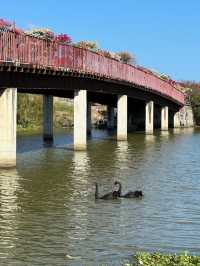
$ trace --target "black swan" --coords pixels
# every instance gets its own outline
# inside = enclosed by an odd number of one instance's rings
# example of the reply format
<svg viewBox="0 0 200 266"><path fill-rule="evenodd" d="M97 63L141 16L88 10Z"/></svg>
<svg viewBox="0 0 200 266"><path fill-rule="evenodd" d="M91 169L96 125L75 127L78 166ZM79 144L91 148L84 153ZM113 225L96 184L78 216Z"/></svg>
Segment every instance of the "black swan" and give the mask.
<svg viewBox="0 0 200 266"><path fill-rule="evenodd" d="M95 199L104 199L102 200L117 199L118 197L118 191L115 191L115 190L106 194L102 196L99 196L98 184L96 182L95 185L95 189L96 187L95 192Z"/></svg>
<svg viewBox="0 0 200 266"><path fill-rule="evenodd" d="M116 191L117 197L130 198L139 198L143 197L143 192L138 190L134 191L130 191L123 195L121 194L122 192L122 186L120 182L119 181L115 181L114 185L117 186L118 184L118 190Z"/></svg>

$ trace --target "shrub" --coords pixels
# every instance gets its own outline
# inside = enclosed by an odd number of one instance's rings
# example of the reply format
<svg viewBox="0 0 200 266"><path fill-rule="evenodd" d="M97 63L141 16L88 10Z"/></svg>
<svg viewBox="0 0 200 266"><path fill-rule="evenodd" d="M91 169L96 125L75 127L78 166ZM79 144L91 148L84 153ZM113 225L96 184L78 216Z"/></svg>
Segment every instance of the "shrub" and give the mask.
<svg viewBox="0 0 200 266"><path fill-rule="evenodd" d="M191 256L186 253L185 254L177 255L166 255L158 253L151 254L143 252L142 253L138 253L135 257L136 263L132 265L137 266L141 266L139 265L146 266L171 266L196 266L200 265L200 257L198 256Z"/></svg>
<svg viewBox="0 0 200 266"><path fill-rule="evenodd" d="M97 43L93 41L81 41L77 43L73 45L75 45L75 46L80 48L87 49L94 51L97 51L98 47Z"/></svg>
<svg viewBox="0 0 200 266"><path fill-rule="evenodd" d="M110 52L112 58L118 61L122 60L121 59L121 58L118 53Z"/></svg>
<svg viewBox="0 0 200 266"><path fill-rule="evenodd" d="M49 40L53 40L54 38L54 34L51 30L43 28L39 28L37 29L33 29L29 31L26 31L26 35L27 34L31 36L43 39Z"/></svg>
<svg viewBox="0 0 200 266"><path fill-rule="evenodd" d="M119 56L120 60L122 63L131 64L135 64L136 62L136 61L135 57L128 52L126 51L121 51L123 52L118 52L117 55Z"/></svg>
<svg viewBox="0 0 200 266"><path fill-rule="evenodd" d="M105 51L104 49L103 54L104 56L108 58L112 58L112 56L110 52L109 51Z"/></svg>

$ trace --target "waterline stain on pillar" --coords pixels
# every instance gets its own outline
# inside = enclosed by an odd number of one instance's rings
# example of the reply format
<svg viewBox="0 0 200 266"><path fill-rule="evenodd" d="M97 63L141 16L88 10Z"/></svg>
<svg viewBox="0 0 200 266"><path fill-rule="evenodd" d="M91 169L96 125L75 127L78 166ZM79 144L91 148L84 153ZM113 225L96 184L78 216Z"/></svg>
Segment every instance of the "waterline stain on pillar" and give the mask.
<svg viewBox="0 0 200 266"><path fill-rule="evenodd" d="M15 88L8 88L10 89L6 89L0 90L0 167L2 168L6 168L15 167L16 165L16 122L17 100L17 89Z"/></svg>

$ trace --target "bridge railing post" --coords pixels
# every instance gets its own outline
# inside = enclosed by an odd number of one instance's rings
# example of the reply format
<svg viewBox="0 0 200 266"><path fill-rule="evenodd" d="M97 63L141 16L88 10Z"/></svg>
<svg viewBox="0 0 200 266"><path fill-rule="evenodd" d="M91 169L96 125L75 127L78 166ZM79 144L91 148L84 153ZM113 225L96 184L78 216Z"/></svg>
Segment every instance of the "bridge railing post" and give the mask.
<svg viewBox="0 0 200 266"><path fill-rule="evenodd" d="M127 95L118 95L117 110L117 140L127 140L127 114L128 110L127 106L128 104Z"/></svg>
<svg viewBox="0 0 200 266"><path fill-rule="evenodd" d="M16 165L16 124L17 102L17 89L15 88L10 88L8 89L0 89L0 167L15 167Z"/></svg>

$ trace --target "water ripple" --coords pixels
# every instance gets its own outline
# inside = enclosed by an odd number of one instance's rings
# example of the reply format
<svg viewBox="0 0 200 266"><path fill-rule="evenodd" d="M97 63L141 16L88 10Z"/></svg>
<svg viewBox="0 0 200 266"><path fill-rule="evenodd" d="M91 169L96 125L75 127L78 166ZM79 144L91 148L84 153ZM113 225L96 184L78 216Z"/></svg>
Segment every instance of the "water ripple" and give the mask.
<svg viewBox="0 0 200 266"><path fill-rule="evenodd" d="M200 234L199 230L200 220L200 178L200 169L199 165L200 151L200 131L181 130L162 135L146 136L142 134L130 134L128 142L114 142L114 136L107 135L106 132L96 131L88 144L88 151L76 153L66 148L66 139L71 142L72 134L66 132L56 135L54 147L48 148L42 145L41 136L36 134L32 136L18 136L18 153L17 170L7 170L0 171L0 254L1 265L13 265L18 266L33 265L68 265L72 266L93 265L99 265L104 262L113 265L120 265L120 262L130 259L133 253L140 250L170 252L178 252L187 250L193 253L199 253ZM101 194L111 191L114 180L121 180L124 191L139 189L143 190L145 195L142 200L120 199L116 201L94 201L94 182L99 182Z"/></svg>

